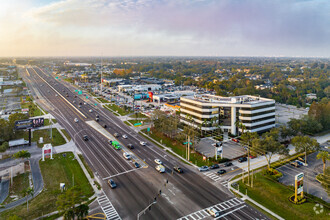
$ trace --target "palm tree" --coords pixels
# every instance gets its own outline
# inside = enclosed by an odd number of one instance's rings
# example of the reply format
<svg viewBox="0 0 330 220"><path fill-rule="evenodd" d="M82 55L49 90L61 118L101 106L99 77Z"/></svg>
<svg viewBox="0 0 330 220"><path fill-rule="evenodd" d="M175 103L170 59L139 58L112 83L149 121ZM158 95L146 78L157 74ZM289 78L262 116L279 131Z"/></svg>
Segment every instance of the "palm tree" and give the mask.
<svg viewBox="0 0 330 220"><path fill-rule="evenodd" d="M322 159L323 165L323 175L325 175L326 161L329 160L330 160L330 154L326 151L321 151L317 154L316 158L318 159Z"/></svg>
<svg viewBox="0 0 330 220"><path fill-rule="evenodd" d="M78 219L84 219L84 217L88 215L89 207L87 204L83 204L79 205L77 208L76 206L75 213L78 217Z"/></svg>
<svg viewBox="0 0 330 220"><path fill-rule="evenodd" d="M25 198L26 196L27 206L27 212L29 210L28 205L28 197L30 194L32 198L34 194L34 189L30 187L28 188L24 190L23 189L23 194Z"/></svg>

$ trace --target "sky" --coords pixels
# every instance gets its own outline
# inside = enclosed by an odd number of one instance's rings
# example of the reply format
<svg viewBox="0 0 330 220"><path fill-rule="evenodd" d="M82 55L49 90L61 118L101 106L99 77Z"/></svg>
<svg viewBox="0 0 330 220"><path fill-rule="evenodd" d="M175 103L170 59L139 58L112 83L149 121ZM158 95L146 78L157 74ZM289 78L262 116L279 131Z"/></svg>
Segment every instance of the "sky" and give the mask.
<svg viewBox="0 0 330 220"><path fill-rule="evenodd" d="M0 0L0 56L4 57L11 56L246 56L313 57L330 57L330 0L325 0Z"/></svg>

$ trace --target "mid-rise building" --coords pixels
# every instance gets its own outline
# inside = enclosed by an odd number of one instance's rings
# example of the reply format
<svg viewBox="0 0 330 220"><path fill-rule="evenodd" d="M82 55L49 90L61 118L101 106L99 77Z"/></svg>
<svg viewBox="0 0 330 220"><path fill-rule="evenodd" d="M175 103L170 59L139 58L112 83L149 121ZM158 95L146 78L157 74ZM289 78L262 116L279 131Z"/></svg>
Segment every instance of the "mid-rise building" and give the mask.
<svg viewBox="0 0 330 220"><path fill-rule="evenodd" d="M230 97L224 97L206 94L201 95L189 96L184 96L180 98L181 113L180 114L181 122L197 127L205 131L211 131L220 128L226 132L230 132L236 136L238 129L241 133L242 131L240 124L244 125L244 131L261 133L271 129L271 128L275 127L275 100L247 95Z"/></svg>

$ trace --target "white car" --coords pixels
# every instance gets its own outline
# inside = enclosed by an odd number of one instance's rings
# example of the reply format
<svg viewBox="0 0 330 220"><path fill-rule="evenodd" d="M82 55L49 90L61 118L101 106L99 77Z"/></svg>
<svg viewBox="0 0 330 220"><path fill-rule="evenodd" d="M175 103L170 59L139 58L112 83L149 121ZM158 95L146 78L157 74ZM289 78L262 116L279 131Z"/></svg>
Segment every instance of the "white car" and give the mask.
<svg viewBox="0 0 330 220"><path fill-rule="evenodd" d="M56 97L59 95L55 94Z"/></svg>
<svg viewBox="0 0 330 220"><path fill-rule="evenodd" d="M84 102L84 106L85 105L88 103Z"/></svg>
<svg viewBox="0 0 330 220"><path fill-rule="evenodd" d="M211 209L207 209L207 210L211 216L215 218L220 216L220 212L214 208L209 208Z"/></svg>
<svg viewBox="0 0 330 220"><path fill-rule="evenodd" d="M163 165L159 165L155 167L158 172L163 173L165 172L165 167Z"/></svg>
<svg viewBox="0 0 330 220"><path fill-rule="evenodd" d="M124 151L123 155L125 159L130 160L131 159L131 155L129 153L125 152Z"/></svg>
<svg viewBox="0 0 330 220"><path fill-rule="evenodd" d="M146 142L140 141L140 145L145 146L146 144Z"/></svg>
<svg viewBox="0 0 330 220"><path fill-rule="evenodd" d="M91 113L94 111L91 109L88 111Z"/></svg>
<svg viewBox="0 0 330 220"><path fill-rule="evenodd" d="M125 139L129 138L127 136L127 135L126 136L125 134L121 136Z"/></svg>
<svg viewBox="0 0 330 220"><path fill-rule="evenodd" d="M77 117L76 119L75 117L74 122L76 122L77 124L78 120Z"/></svg>
<svg viewBox="0 0 330 220"><path fill-rule="evenodd" d="M154 160L154 161L156 164L163 165L163 162L161 160L157 159Z"/></svg>

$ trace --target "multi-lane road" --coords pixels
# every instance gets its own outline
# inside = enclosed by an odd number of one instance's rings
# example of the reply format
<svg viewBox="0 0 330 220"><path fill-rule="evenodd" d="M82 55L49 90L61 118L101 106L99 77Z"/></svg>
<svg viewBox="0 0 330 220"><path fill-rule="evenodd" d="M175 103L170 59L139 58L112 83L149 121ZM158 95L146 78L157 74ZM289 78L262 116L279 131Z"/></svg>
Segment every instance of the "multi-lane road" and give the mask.
<svg viewBox="0 0 330 220"><path fill-rule="evenodd" d="M96 175L103 188L104 194L99 196L98 200L108 219L136 219L138 213L150 204L156 196L157 202L150 211L148 210L142 215L140 219L189 219L194 220L211 218L205 209L213 206L220 211L223 219L267 219L267 217L235 197L227 190L220 188L207 177L201 174L194 168L181 162L175 157L154 145L131 129L109 111L100 107L86 103L71 90L53 77L48 72L37 67L29 67L23 75L25 81L34 95L40 102L57 120L68 132ZM117 133L121 136L117 139L124 145L133 144L135 148L131 151L144 167L138 169L134 167L132 161L124 159L121 150L116 150L108 144L108 138L88 124L95 123L96 114L101 118L98 123L102 126L107 125L106 131L111 134ZM157 158L164 162L167 171L161 175L155 169L156 163L153 161ZM106 184L109 178L113 179L118 185L117 189L112 189ZM184 174L172 173L172 169L176 165L183 167ZM89 141L83 141L83 135L88 135ZM146 146L141 146L140 141L148 142ZM127 139L122 138L123 133L127 135ZM79 122L73 122L76 117Z"/></svg>

